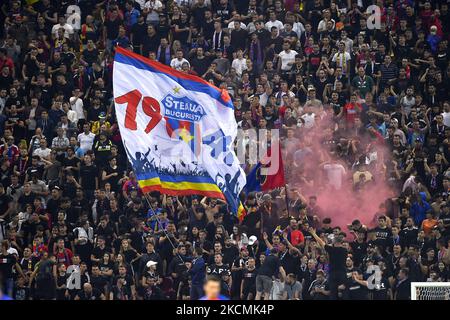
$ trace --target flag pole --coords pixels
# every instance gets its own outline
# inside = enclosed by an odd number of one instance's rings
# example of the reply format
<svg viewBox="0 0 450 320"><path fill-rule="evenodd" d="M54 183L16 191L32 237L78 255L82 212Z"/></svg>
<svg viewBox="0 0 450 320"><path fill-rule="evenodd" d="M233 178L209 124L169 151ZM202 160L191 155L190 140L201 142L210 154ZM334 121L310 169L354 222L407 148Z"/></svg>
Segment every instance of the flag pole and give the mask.
<svg viewBox="0 0 450 320"><path fill-rule="evenodd" d="M260 210L260 231L261 237L264 233L264 220L263 216L264 218L263 210Z"/></svg>
<svg viewBox="0 0 450 320"><path fill-rule="evenodd" d="M263 218L263 211L260 206L261 203L259 202L262 200L260 196L259 197L257 192L255 195L258 206L258 209L260 213L260 234L262 237L264 232L263 223L264 219Z"/></svg>
<svg viewBox="0 0 450 320"><path fill-rule="evenodd" d="M163 231L163 232L171 245L173 249L176 249L176 254L183 263L185 262L181 256L178 252L177 247L175 247L175 246L171 240L166 230L162 226L161 222L158 216L151 206L151 201L150 203L148 193L144 193L144 196L154 217L155 217L159 226Z"/></svg>
<svg viewBox="0 0 450 320"><path fill-rule="evenodd" d="M289 216L290 216L289 203L288 193L287 184L284 185L285 193L285 198L286 208L288 215Z"/></svg>

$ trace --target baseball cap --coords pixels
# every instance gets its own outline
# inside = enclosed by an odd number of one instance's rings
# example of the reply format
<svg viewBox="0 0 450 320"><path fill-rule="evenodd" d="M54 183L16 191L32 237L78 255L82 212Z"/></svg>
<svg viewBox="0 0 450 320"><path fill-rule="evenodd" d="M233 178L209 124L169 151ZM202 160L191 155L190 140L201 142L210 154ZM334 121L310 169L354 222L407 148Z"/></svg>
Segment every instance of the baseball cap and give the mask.
<svg viewBox="0 0 450 320"><path fill-rule="evenodd" d="M430 27L430 33L434 35L435 34L437 33L437 26L433 25Z"/></svg>
<svg viewBox="0 0 450 320"><path fill-rule="evenodd" d="M248 244L251 246L257 241L257 237L255 235L251 235L253 236L250 236Z"/></svg>
<svg viewBox="0 0 450 320"><path fill-rule="evenodd" d="M146 265L147 268L158 264L156 263L158 262L154 261L151 260L147 262Z"/></svg>
<svg viewBox="0 0 450 320"><path fill-rule="evenodd" d="M315 87L313 85L309 85L307 91L311 91L315 90Z"/></svg>

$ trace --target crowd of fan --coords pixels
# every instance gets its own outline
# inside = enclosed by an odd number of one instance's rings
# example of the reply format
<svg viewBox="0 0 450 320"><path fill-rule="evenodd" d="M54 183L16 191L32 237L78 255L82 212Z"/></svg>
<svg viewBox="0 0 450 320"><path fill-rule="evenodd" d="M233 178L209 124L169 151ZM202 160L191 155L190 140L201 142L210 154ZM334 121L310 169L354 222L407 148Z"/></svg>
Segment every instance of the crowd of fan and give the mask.
<svg viewBox="0 0 450 320"><path fill-rule="evenodd" d="M448 281L450 277L450 206L447 202L450 174L450 119L449 17L447 1L257 0L156 0L124 1L60 0L3 1L0 14L0 160L0 291L16 300L37 299L114 299L200 299L206 274L220 276L223 294L233 299L409 299L411 281ZM115 46L121 46L186 73L197 75L230 93L239 129L280 128L287 168L300 164L309 130L327 122L331 150L337 157L361 161L350 175L359 170L355 190L372 178L370 166L364 167L374 138L389 149L392 161L386 161L386 180L394 180L399 192L388 201L396 205L382 205L371 226L356 220L339 228L319 206L314 178L305 178L301 193L292 182L287 190L243 195L247 216L240 222L221 200L198 197L178 197L155 194L143 195L128 163L116 122L112 96L112 65ZM373 3L381 10L379 27L365 10ZM339 169L328 174L329 179L337 179ZM373 282L373 269L382 271ZM285 193L290 194L286 209Z"/></svg>

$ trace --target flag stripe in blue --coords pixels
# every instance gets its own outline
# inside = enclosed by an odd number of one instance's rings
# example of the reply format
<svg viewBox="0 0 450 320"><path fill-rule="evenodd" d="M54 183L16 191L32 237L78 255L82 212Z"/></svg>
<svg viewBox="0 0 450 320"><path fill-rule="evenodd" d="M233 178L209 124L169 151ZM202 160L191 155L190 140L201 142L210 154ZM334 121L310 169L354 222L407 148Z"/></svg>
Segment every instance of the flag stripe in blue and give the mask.
<svg viewBox="0 0 450 320"><path fill-rule="evenodd" d="M220 91L209 85L204 83L195 81L188 79L179 78L172 74L166 73L151 66L142 61L127 56L117 52L115 56L115 61L121 63L128 64L140 69L150 71L156 73L162 74L172 79L185 89L189 91L201 92L207 94L225 106L234 109L234 107L231 101L226 102L222 99Z"/></svg>

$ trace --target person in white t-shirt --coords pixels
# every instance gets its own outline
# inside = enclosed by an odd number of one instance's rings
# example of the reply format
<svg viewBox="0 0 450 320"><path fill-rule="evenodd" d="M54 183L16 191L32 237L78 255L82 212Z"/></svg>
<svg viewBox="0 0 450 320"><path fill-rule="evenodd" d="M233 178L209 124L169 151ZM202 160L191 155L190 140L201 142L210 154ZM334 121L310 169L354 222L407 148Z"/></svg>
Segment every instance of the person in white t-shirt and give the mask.
<svg viewBox="0 0 450 320"><path fill-rule="evenodd" d="M243 51L240 49L239 49L236 54L236 58L233 60L232 65L231 67L235 69L237 75L242 76L242 72L246 70L247 70L247 62L245 58L243 56Z"/></svg>
<svg viewBox="0 0 450 320"><path fill-rule="evenodd" d="M323 166L326 176L328 180L328 184L332 187L337 190L341 190L342 184L346 174L346 171L343 165L336 161L334 162L328 163Z"/></svg>
<svg viewBox="0 0 450 320"><path fill-rule="evenodd" d="M146 14L146 20L147 24L151 24L156 25L159 21L159 13L162 12L163 5L162 5L161 1L157 0L148 0L144 5L143 12L145 16Z"/></svg>
<svg viewBox="0 0 450 320"><path fill-rule="evenodd" d="M47 159L47 161L50 157L51 149L47 147L47 142L45 138L41 138L40 141L40 147L34 150L33 154L31 155L35 156L35 155L40 157L42 159Z"/></svg>
<svg viewBox="0 0 450 320"><path fill-rule="evenodd" d="M85 114L84 106L84 103L82 99L78 97L76 93L75 92L75 96L71 97L69 100L71 110L75 111L77 116L78 121L80 120L84 120L82 121L83 123L86 117ZM79 89L75 89L78 91L79 91Z"/></svg>
<svg viewBox="0 0 450 320"><path fill-rule="evenodd" d="M313 111L313 107L309 106L307 106L306 109L306 113L301 116L301 120L302 118L304 122L303 125L303 127L307 129L314 127L315 123L315 114Z"/></svg>
<svg viewBox="0 0 450 320"><path fill-rule="evenodd" d="M333 30L335 27L335 20L331 18L331 14L329 10L328 9L324 9L326 10L323 10L323 19L319 22L318 26L318 30L316 31L320 32L318 33L326 31L327 27L327 22L330 21L331 21L333 25Z"/></svg>
<svg viewBox="0 0 450 320"><path fill-rule="evenodd" d="M182 70L182 66L185 62L186 63L189 65L189 69L190 67L189 61L184 58L183 55L183 51L180 49L179 48L176 52L176 57L171 60L170 66L174 69L181 71Z"/></svg>
<svg viewBox="0 0 450 320"><path fill-rule="evenodd" d="M64 37L70 40L74 33L74 30L72 26L66 23L65 17L64 16L60 16L59 19L59 23L53 26L51 32L54 37L57 37L59 28L63 28L64 30Z"/></svg>
<svg viewBox="0 0 450 320"><path fill-rule="evenodd" d="M91 150L94 142L95 136L95 134L90 131L90 125L86 122L83 126L83 133L79 134L77 139L81 149L85 152Z"/></svg>
<svg viewBox="0 0 450 320"><path fill-rule="evenodd" d="M282 72L286 72L290 70L291 70L292 66L295 62L295 57L298 53L294 50L290 49L291 45L289 41L285 41L283 44L283 51L279 53L279 62L278 67Z"/></svg>
<svg viewBox="0 0 450 320"><path fill-rule="evenodd" d="M278 33L284 30L284 26L282 22L278 20L277 21L276 15L274 11L271 11L269 16L270 20L269 21L265 23L265 28L270 31L271 31L272 27L277 27L278 31L277 37L280 34Z"/></svg>
<svg viewBox="0 0 450 320"><path fill-rule="evenodd" d="M407 117L410 114L412 109L416 103L416 101L414 95L414 91L413 87L411 87L406 89L406 94L400 101L400 105L405 112Z"/></svg>
<svg viewBox="0 0 450 320"><path fill-rule="evenodd" d="M334 54L332 60L336 65L336 67L340 67L342 68L342 72L344 75L348 75L350 70L351 60L351 55L346 51L345 50L345 43L341 41L338 45L338 52Z"/></svg>
<svg viewBox="0 0 450 320"><path fill-rule="evenodd" d="M68 120L72 123L76 125L78 122L78 117L77 112L73 110L70 108L70 104L66 102L64 102L63 105L63 109L67 116Z"/></svg>
<svg viewBox="0 0 450 320"><path fill-rule="evenodd" d="M444 102L443 105L444 112L442 114L444 122L444 124L446 127L450 127L450 103L448 102Z"/></svg>
<svg viewBox="0 0 450 320"><path fill-rule="evenodd" d="M302 35L305 31L305 27L304 27L303 23L299 22L295 22L292 24L292 28L294 32L296 32L298 39L300 39Z"/></svg>
<svg viewBox="0 0 450 320"><path fill-rule="evenodd" d="M234 29L234 24L235 22L239 22L240 26L240 28L245 30L248 27L240 20L242 19L239 13L235 13L233 16L232 22L231 20L227 26L227 27L230 31Z"/></svg>

